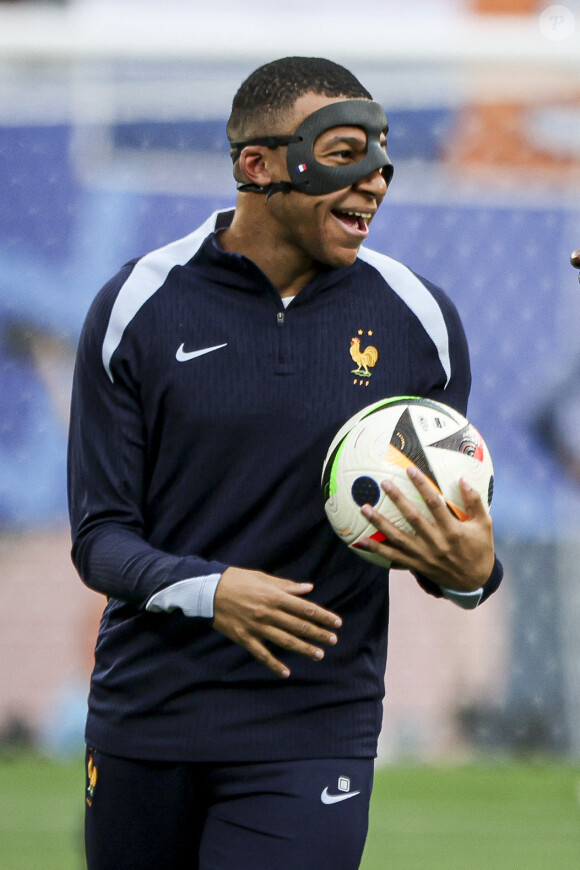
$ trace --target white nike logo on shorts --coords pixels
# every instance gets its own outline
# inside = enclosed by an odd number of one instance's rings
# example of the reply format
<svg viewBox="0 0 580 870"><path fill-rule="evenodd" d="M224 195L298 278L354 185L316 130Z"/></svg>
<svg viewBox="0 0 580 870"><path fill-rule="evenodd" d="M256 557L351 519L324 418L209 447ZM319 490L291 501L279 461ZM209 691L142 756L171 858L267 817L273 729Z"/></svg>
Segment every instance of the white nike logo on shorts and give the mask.
<svg viewBox="0 0 580 870"><path fill-rule="evenodd" d="M189 352L184 351L184 344L182 343L175 355L178 362L185 362L227 346L227 343L226 343Z"/></svg>
<svg viewBox="0 0 580 870"><path fill-rule="evenodd" d="M327 787L325 787L321 794L321 800L323 804L329 805L337 803L343 801L360 794L360 791L345 792L337 794L330 794Z"/></svg>

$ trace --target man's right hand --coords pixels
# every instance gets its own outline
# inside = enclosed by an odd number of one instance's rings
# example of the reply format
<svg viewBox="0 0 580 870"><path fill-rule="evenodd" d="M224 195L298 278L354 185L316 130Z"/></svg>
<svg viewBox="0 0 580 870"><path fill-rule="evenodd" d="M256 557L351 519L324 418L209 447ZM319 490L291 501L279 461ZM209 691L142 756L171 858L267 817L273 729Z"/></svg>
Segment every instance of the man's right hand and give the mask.
<svg viewBox="0 0 580 870"><path fill-rule="evenodd" d="M325 651L317 644L337 644L336 630L343 623L339 616L304 598L313 588L313 583L299 583L252 570L230 567L223 574L218 584L215 596L213 626L219 631L248 650L253 656L282 678L290 676L290 669L272 654L265 642L272 643L284 649L301 654L315 661L322 660Z"/></svg>

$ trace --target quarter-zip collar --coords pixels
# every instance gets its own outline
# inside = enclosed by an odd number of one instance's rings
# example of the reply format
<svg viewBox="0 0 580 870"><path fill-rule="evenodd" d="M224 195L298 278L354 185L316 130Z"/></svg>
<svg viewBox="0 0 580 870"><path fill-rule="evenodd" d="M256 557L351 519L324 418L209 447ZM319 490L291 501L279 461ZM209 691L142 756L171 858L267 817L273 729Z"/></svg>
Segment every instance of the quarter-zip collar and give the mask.
<svg viewBox="0 0 580 870"><path fill-rule="evenodd" d="M249 292L275 294L283 310L283 305L279 292L262 270L246 256L238 253L225 251L219 244L219 232L229 225L233 217L233 211L220 213L216 221L216 231L207 237L194 258L196 270L207 271L207 277L230 288ZM319 270L315 275L295 297L292 302L292 306L302 304L318 294L339 284L350 271L356 268L356 263L340 270L319 263Z"/></svg>

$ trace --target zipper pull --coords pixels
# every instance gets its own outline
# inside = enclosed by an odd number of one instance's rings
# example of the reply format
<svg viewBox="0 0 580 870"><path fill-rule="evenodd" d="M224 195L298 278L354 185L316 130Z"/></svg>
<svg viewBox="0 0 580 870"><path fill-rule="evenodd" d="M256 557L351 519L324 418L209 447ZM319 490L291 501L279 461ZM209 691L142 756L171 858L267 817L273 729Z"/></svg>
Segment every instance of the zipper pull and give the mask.
<svg viewBox="0 0 580 870"><path fill-rule="evenodd" d="M284 325L285 317L285 312L281 311L282 312L277 312L277 325L281 327L282 326Z"/></svg>

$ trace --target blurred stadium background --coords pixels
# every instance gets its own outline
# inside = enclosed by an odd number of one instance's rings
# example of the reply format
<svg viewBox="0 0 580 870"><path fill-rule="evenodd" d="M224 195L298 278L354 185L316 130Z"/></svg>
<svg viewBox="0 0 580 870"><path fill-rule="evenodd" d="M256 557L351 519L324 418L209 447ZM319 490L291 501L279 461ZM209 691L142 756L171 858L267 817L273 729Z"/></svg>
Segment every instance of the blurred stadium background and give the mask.
<svg viewBox="0 0 580 870"><path fill-rule="evenodd" d="M0 748L31 744L56 757L74 755L80 748L89 671L102 600L82 586L70 565L65 482L68 399L75 347L86 310L99 287L128 259L189 232L213 209L235 202L224 128L233 93L243 78L260 63L287 54L325 55L350 67L385 107L390 124L389 151L396 168L394 182L373 226L369 245L402 260L447 290L461 311L471 347L474 381L469 415L488 440L497 470L493 510L498 550L507 570L503 590L481 610L469 615L423 595L406 574L392 581L391 638L381 762L450 760L546 754L577 762L580 745L580 293L568 256L580 243L580 0L558 4L521 0L376 0L292 3L183 0L65 0L58 2L0 2L0 457Z"/></svg>

